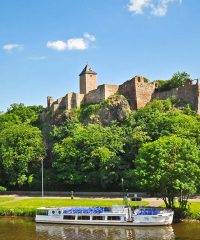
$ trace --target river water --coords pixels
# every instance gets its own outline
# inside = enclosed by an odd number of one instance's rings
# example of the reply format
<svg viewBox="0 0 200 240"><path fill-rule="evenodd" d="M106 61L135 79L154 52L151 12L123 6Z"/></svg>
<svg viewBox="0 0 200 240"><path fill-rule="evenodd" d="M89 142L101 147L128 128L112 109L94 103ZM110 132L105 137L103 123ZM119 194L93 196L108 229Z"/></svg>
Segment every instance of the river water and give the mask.
<svg viewBox="0 0 200 240"><path fill-rule="evenodd" d="M0 240L200 240L200 223L185 223L173 224L172 226L162 227L113 227L91 226L76 226L60 224L38 224L34 223L33 219L29 218L23 218L15 217L11 218L5 217L0 217Z"/></svg>

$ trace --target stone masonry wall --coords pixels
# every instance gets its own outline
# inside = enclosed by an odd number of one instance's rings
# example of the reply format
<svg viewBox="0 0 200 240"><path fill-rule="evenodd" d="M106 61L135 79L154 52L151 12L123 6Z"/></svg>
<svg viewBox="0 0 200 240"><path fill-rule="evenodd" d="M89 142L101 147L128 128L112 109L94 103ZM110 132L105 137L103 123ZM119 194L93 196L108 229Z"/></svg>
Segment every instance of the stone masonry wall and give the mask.
<svg viewBox="0 0 200 240"><path fill-rule="evenodd" d="M135 90L134 79L130 79L132 80L129 80L125 82L121 85L119 86L118 93L124 96L125 96L129 103L131 108L134 109L136 109L136 103L135 94Z"/></svg>
<svg viewBox="0 0 200 240"><path fill-rule="evenodd" d="M191 106L193 110L197 111L197 113L200 113L200 86L198 83L198 81L196 84L192 84L192 81L188 81L185 85L178 88L174 88L168 91L159 92L155 92L153 95L153 98L162 99L172 98L174 97L178 99L180 99L187 103Z"/></svg>
<svg viewBox="0 0 200 240"><path fill-rule="evenodd" d="M151 101L153 93L154 93L155 89L155 84L153 83L149 83L144 81L144 78L140 76L136 76L134 79L135 87L135 92L136 106L136 110L137 110L143 107L149 102Z"/></svg>
<svg viewBox="0 0 200 240"><path fill-rule="evenodd" d="M118 90L119 86L117 85L106 84L104 85L105 87L105 99L106 99L111 96L115 94L116 94L116 93Z"/></svg>
<svg viewBox="0 0 200 240"><path fill-rule="evenodd" d="M86 104L92 104L99 103L104 100L105 100L105 85L101 85L97 87L97 89L91 91L87 94L85 95L84 102Z"/></svg>
<svg viewBox="0 0 200 240"><path fill-rule="evenodd" d="M119 86L119 94L124 95L127 99L128 100L131 107L133 109L137 110L144 106L149 102L151 101L152 95L155 90L155 85L152 83L150 83L144 82L144 78L140 76L137 76L127 81L126 82Z"/></svg>
<svg viewBox="0 0 200 240"><path fill-rule="evenodd" d="M178 92L179 98L186 102L190 104L191 107L195 110L197 110L197 95L196 93L197 87L196 85L192 85L192 83L189 83L184 86L178 88Z"/></svg>
<svg viewBox="0 0 200 240"><path fill-rule="evenodd" d="M156 92L155 91L152 98L160 99L163 100L169 98L177 98L179 97L178 88L174 88L167 91L158 92L160 91Z"/></svg>

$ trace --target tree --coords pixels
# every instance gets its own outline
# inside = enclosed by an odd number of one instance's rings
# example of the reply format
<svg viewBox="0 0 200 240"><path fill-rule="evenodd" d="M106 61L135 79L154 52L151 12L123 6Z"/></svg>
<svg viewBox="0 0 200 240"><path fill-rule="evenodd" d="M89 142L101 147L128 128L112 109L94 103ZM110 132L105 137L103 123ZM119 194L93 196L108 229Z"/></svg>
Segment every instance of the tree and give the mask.
<svg viewBox="0 0 200 240"><path fill-rule="evenodd" d="M153 140L155 140L163 136L177 135L178 136L195 140L198 143L200 143L200 125L199 116L196 114L186 114L184 110L181 110L174 107L171 100L155 100L143 108L139 110L136 114L136 124L141 127L144 132L146 132L149 137Z"/></svg>
<svg viewBox="0 0 200 240"><path fill-rule="evenodd" d="M160 138L156 141L144 144L141 148L135 163L136 163L136 169L132 171L139 187L140 187L144 190L149 192L152 194L158 193L162 195L163 200L168 208L175 208L175 203L174 201L175 197L179 197L179 208L185 209L187 205L187 200L190 194L196 193L200 178L200 152L197 144L193 141L175 136L165 137Z"/></svg>
<svg viewBox="0 0 200 240"><path fill-rule="evenodd" d="M170 80L159 80L157 81L158 87L157 89L160 91L164 91L169 90L173 88L175 88L185 85L186 81L190 79L191 79L189 74L186 72L178 72L174 74L173 75Z"/></svg>
<svg viewBox="0 0 200 240"><path fill-rule="evenodd" d="M100 185L105 188L113 185L119 180L122 173L120 168L122 159L121 154L123 153L124 139L123 132L122 128L118 127L114 125L110 127L104 127L98 124L90 124L92 125L83 126L79 125L74 131L70 133L71 136L66 137L60 142L55 143L53 151L54 155L54 160L53 167L56 169L58 178L64 183L73 185L84 184L89 184L94 186L98 186Z"/></svg>
<svg viewBox="0 0 200 240"><path fill-rule="evenodd" d="M183 86L186 82L187 80L191 79L189 74L186 72L178 72L174 74L173 74L172 78L168 81L170 81L170 86L174 88L174 87L178 87Z"/></svg>
<svg viewBox="0 0 200 240"><path fill-rule="evenodd" d="M19 104L15 103L13 104L11 104L6 113L7 114L13 114L17 116L19 118L20 122L25 123L25 122L27 123L34 124L38 122L39 114L45 109L41 106L26 106L22 103Z"/></svg>
<svg viewBox="0 0 200 240"><path fill-rule="evenodd" d="M2 183L6 186L10 185L17 186L21 186L28 182L29 184L33 179L33 170L38 163L40 164L39 161L43 159L45 155L45 149L42 137L41 132L38 128L30 126L29 124L12 124L8 126L1 131L0 138L0 167L1 175L0 179Z"/></svg>

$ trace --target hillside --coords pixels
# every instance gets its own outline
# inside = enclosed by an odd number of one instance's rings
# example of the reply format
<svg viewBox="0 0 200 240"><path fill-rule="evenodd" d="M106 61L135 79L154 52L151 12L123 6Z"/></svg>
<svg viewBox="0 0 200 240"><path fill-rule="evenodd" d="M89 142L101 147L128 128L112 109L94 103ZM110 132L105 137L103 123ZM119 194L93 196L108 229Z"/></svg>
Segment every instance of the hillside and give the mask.
<svg viewBox="0 0 200 240"><path fill-rule="evenodd" d="M0 162L1 170L0 185L12 189L39 189L41 176L39 170L41 165L40 160L44 159L45 172L44 177L45 189L52 190L64 189L85 190L119 190L121 187L121 179L124 178L124 187L136 190L143 190L143 187L135 181L135 170L137 162L144 147L148 144L157 144L157 141L172 141L177 141L186 139L192 143L192 147L196 149L200 142L200 117L186 105L180 102L169 100L155 100L143 108L138 111L132 111L126 98L120 95L115 95L99 104L87 105L83 106L79 109L65 110L60 110L53 118L49 111L45 111L40 107L27 107L22 104L19 105L15 104L5 113L0 115Z"/></svg>

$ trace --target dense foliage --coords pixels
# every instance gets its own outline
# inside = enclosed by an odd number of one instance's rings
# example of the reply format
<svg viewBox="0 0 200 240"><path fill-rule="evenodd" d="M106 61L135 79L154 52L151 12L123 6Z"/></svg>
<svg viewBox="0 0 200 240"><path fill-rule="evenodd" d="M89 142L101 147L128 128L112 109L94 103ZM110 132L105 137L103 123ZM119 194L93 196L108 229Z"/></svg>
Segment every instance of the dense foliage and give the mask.
<svg viewBox="0 0 200 240"><path fill-rule="evenodd" d="M157 88L158 86L157 90L160 91L165 91L185 85L186 81L191 79L189 74L185 72L178 72L174 74L170 80L158 80L157 83Z"/></svg>
<svg viewBox="0 0 200 240"><path fill-rule="evenodd" d="M200 179L200 152L198 147L195 141L182 138L181 138L174 135L170 136L161 137L156 141L144 144L140 149L139 153L136 159L136 168L133 173L135 175L137 183L141 186L141 188L148 192L153 193L157 192L161 195L167 207L171 208L175 206L175 197L179 195L179 205L182 209L186 208L188 198L190 194L196 193L197 189Z"/></svg>
<svg viewBox="0 0 200 240"><path fill-rule="evenodd" d="M125 98L121 96L115 96L113 99L108 99L100 104L84 106L80 109L60 113L53 117L46 111L46 118L40 119L40 115L45 110L40 106L33 106L27 107L22 104L13 104L6 113L0 114L0 185L9 189L14 187L17 189L22 188L39 190L41 182L40 161L44 159L44 176L45 188L49 190L61 189L66 190L104 190L121 191L121 179L124 178L124 186L130 190L147 191L153 194L161 194L168 207L173 207L175 198L179 196L179 206L183 209L186 205L188 196L200 190L200 154L199 150L200 140L200 117L187 106L173 100L154 100L146 106L138 111L131 111ZM175 84L182 85L189 76L184 73L177 73L172 78Z"/></svg>
<svg viewBox="0 0 200 240"><path fill-rule="evenodd" d="M29 184L33 181L34 175L38 170L38 162L42 160L45 156L45 149L41 131L38 127L34 126L39 120L39 114L43 108L39 106L26 107L22 104L13 104L8 110L5 114L0 115L0 184L7 187L16 186L20 187L25 184Z"/></svg>

